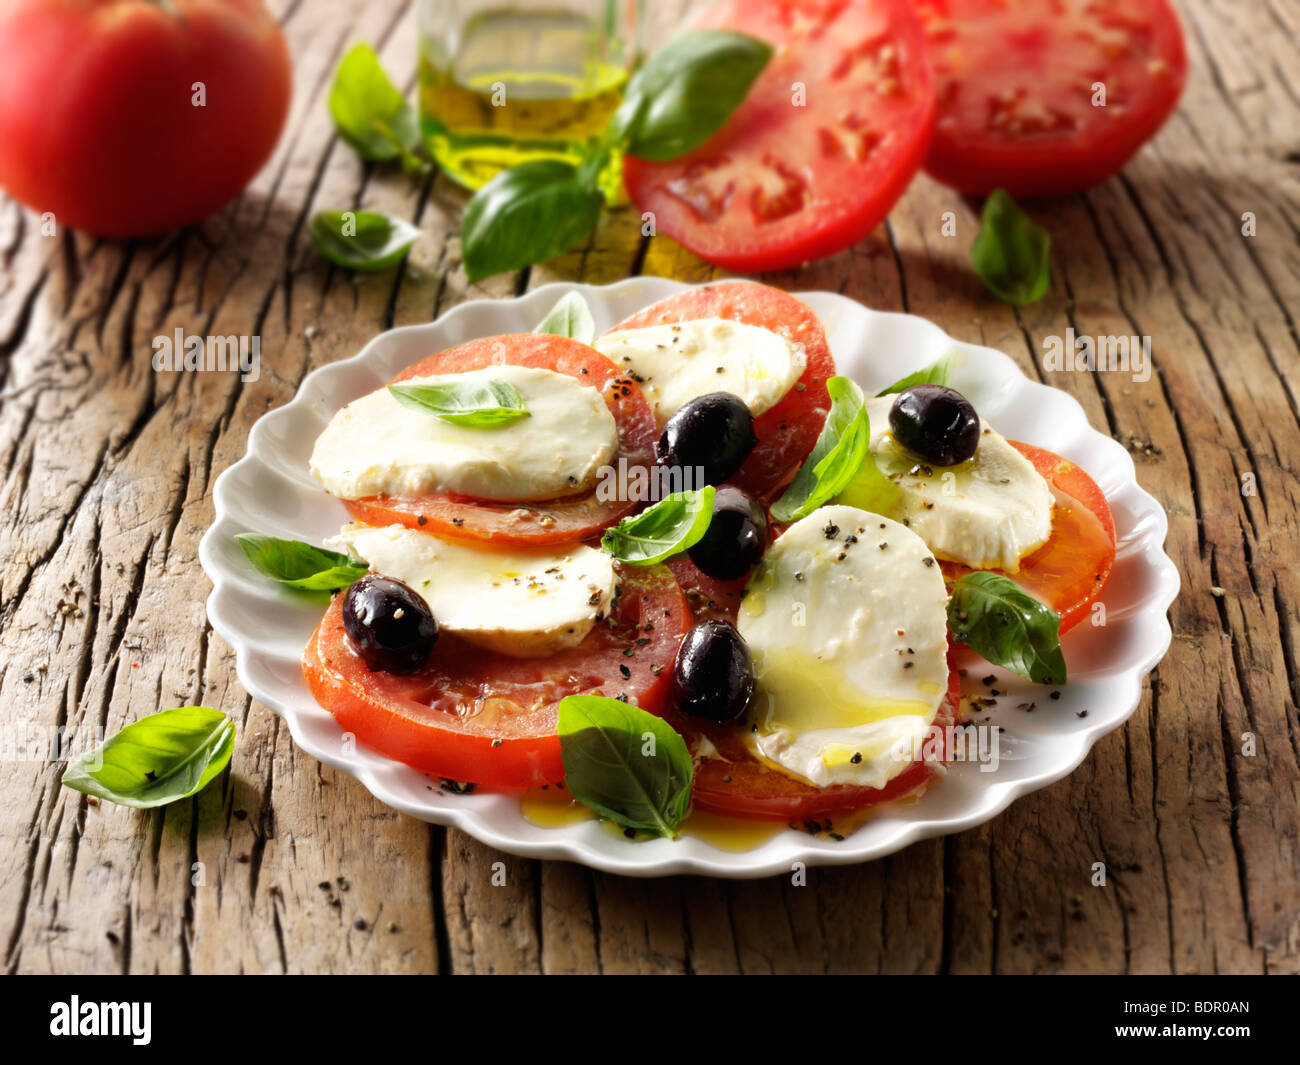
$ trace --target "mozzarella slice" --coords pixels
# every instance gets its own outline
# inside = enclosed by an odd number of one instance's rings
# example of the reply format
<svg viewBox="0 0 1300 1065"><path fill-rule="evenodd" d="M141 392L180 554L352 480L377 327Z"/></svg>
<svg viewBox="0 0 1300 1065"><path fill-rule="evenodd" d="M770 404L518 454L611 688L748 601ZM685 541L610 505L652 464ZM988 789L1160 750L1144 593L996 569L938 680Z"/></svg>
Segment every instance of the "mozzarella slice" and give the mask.
<svg viewBox="0 0 1300 1065"><path fill-rule="evenodd" d="M795 385L807 365L804 350L771 330L721 318L708 318L607 333L593 345L621 369L632 371L655 414L660 429L681 406L700 395L722 391L741 397L755 417L770 409Z"/></svg>
<svg viewBox="0 0 1300 1065"><path fill-rule="evenodd" d="M523 658L540 657L577 646L607 614L615 594L616 581L610 556L588 546L574 545L562 550L488 550L452 543L401 525L378 527L352 522L328 543L367 563L372 571L404 582L425 599L440 627L476 645L506 655Z"/></svg>
<svg viewBox="0 0 1300 1065"><path fill-rule="evenodd" d="M560 497L588 490L618 453L618 426L598 390L567 375L544 369L506 364L457 374L415 378L403 383L412 385L481 380L504 381L518 389L529 415L503 426L484 428L464 427L402 404L384 387L341 408L317 440L309 465L312 473L332 495L346 500L386 494L406 496L438 491L455 492L481 499L519 502Z"/></svg>
<svg viewBox="0 0 1300 1065"><path fill-rule="evenodd" d="M985 422L974 458L952 467L929 466L895 441L889 431L889 412L896 397L887 396L869 400L867 406L871 427L871 453L877 465L903 492L899 510L893 513L923 539L937 557L962 563L976 569L998 568L1012 574L1018 571L1021 559L1044 544L1050 536L1053 495L1049 485L1026 458Z"/></svg>
<svg viewBox="0 0 1300 1065"><path fill-rule="evenodd" d="M849 784L879 788L905 769L921 749L948 686L946 591L940 568L922 539L901 524L855 507L827 505L789 527L773 544L749 584L739 610L738 627L753 655L759 694L747 737L758 756L815 785Z"/></svg>

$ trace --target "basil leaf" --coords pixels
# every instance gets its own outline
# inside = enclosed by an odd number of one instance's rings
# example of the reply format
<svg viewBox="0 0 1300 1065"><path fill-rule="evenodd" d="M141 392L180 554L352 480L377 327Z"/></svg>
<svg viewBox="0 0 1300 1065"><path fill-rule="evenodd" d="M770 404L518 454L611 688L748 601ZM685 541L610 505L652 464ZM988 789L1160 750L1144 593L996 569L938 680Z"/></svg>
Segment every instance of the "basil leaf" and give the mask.
<svg viewBox="0 0 1300 1065"><path fill-rule="evenodd" d="M198 793L229 764L236 732L233 723L224 712L200 706L187 706L157 712L127 726L90 753L69 764L62 778L63 785L89 795L130 807L145 809L165 805Z"/></svg>
<svg viewBox="0 0 1300 1065"><path fill-rule="evenodd" d="M589 345L595 337L595 325L589 306L581 295L575 291L562 296L534 330L534 333L558 335L574 339Z"/></svg>
<svg viewBox="0 0 1300 1065"><path fill-rule="evenodd" d="M447 422L472 428L489 428L512 423L529 415L519 391L506 381L486 380L417 385L389 385L388 390L401 404L427 414L432 414Z"/></svg>
<svg viewBox="0 0 1300 1065"><path fill-rule="evenodd" d="M715 489L712 485L696 491L675 492L638 514L624 519L604 533L601 540L601 547L621 561L632 565L647 566L660 562L691 547L702 538L711 522Z"/></svg>
<svg viewBox="0 0 1300 1065"><path fill-rule="evenodd" d="M772 47L766 42L744 34L722 30L696 30L678 35L656 52L629 80L623 102L611 120L610 135L623 142L628 153L653 162L678 158L704 143L727 122L771 57Z"/></svg>
<svg viewBox="0 0 1300 1065"><path fill-rule="evenodd" d="M876 394L878 398L886 395L895 394L917 385L934 384L950 388L956 361L957 351L954 349L926 367L902 378Z"/></svg>
<svg viewBox="0 0 1300 1065"><path fill-rule="evenodd" d="M989 661L1036 683L1057 685L1066 683L1067 670L1060 644L1060 616L1009 578L997 573L981 571L966 574L953 583L947 613L953 639L966 644Z"/></svg>
<svg viewBox="0 0 1300 1065"><path fill-rule="evenodd" d="M415 158L414 151L422 142L414 109L391 83L371 45L361 43L354 46L343 58L336 69L328 101L329 109L339 135L364 158L371 161L385 161L400 156L409 170L412 160L422 168L428 165Z"/></svg>
<svg viewBox="0 0 1300 1065"><path fill-rule="evenodd" d="M662 719L618 699L581 695L562 698L558 710L558 728L566 787L574 797L594 811L626 827L673 838L689 807L693 763L683 738Z"/></svg>
<svg viewBox="0 0 1300 1065"><path fill-rule="evenodd" d="M826 380L832 406L822 431L812 451L788 488L771 508L771 514L778 522L790 522L804 517L842 492L854 478L868 453L870 430L863 392L850 378L836 376Z"/></svg>
<svg viewBox="0 0 1300 1065"><path fill-rule="evenodd" d="M1050 235L1026 216L1004 189L996 189L986 200L983 208L981 227L971 247L970 258L976 272L988 290L1005 302L1019 306L1031 304L1042 298L1048 289Z"/></svg>
<svg viewBox="0 0 1300 1065"><path fill-rule="evenodd" d="M310 222L310 233L315 247L324 258L343 268L368 271L383 270L403 260L420 233L418 228L401 219L367 211L323 211L316 214Z"/></svg>
<svg viewBox="0 0 1300 1065"><path fill-rule="evenodd" d="M461 240L466 273L471 281L545 261L573 247L595 227L604 197L592 182L580 180L576 167L559 159L539 159L500 172L475 193L463 212Z"/></svg>
<svg viewBox="0 0 1300 1065"><path fill-rule="evenodd" d="M260 534L242 533L234 537L255 569L282 584L305 591L332 591L346 588L368 571L367 565L357 563L347 555L313 546L301 541L281 539Z"/></svg>

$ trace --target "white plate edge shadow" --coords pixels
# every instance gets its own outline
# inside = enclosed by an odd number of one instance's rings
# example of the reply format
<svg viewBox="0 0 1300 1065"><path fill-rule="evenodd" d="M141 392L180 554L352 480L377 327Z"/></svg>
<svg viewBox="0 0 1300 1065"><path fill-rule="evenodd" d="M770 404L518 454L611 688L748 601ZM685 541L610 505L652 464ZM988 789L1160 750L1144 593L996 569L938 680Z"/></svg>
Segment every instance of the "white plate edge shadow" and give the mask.
<svg viewBox="0 0 1300 1065"><path fill-rule="evenodd" d="M528 857L570 860L619 875L646 876L693 874L746 878L789 872L794 861L808 865L851 864L886 856L922 839L962 831L992 819L1017 798L1059 780L1078 767L1098 739L1121 726L1139 706L1142 681L1166 653L1172 638L1166 614L1180 587L1179 573L1163 548L1169 522L1161 505L1137 484L1133 461L1119 444L1090 426L1078 401L1066 393L1026 378L1010 358L995 349L955 341L934 323L910 314L874 311L838 294L821 292L793 293L813 304L834 305L909 329L924 328L930 336L1000 363L1019 388L1052 396L1070 409L1070 418L1083 424L1087 443L1102 442L1119 469L1119 486L1110 496L1147 528L1138 541L1155 587L1133 617L1147 634L1145 656L1117 676L1127 681L1121 707L1087 728L1071 733L1069 753L1035 774L1015 780L991 781L980 792L981 801L962 815L938 820L897 822L890 835L868 841L865 829L836 844L787 829L752 852L723 851L698 839L629 843L615 838L592 823L555 830L537 829L524 820L511 796L493 796L491 808L481 807L482 796L445 795L433 790L422 803L408 801L383 777L419 773L363 748L329 750L309 736L298 708L253 678L254 641L224 614L224 601L247 577L230 569L217 546L235 531L224 528L231 520L230 487L245 464L259 465L280 478L284 474L262 460L255 445L277 423L306 413L320 384L371 362L393 339L430 335L430 353L447 344L434 339L458 319L486 313L490 318L507 306L536 320L565 292L580 291L600 318L608 301L636 295L639 307L693 286L665 278L639 277L604 286L565 282L550 283L513 299L474 300L459 304L433 322L398 327L373 337L358 353L308 373L289 402L261 416L250 431L246 453L219 476L213 488L214 520L199 544L200 565L214 584L206 603L209 624L236 652L236 673L246 693L286 720L295 743L311 756L358 779L381 802L420 819L457 828L502 851ZM496 825L503 802L511 806L516 829L536 838L525 839ZM315 707L303 684L301 695Z"/></svg>

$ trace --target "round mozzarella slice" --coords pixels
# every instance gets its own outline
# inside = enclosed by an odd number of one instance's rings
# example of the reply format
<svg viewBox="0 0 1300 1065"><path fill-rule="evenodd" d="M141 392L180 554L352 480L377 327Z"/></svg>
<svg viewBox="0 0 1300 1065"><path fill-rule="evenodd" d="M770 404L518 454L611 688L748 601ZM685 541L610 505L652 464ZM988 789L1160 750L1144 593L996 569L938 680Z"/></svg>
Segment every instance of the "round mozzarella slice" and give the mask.
<svg viewBox="0 0 1300 1065"><path fill-rule="evenodd" d="M508 383L518 391L529 415L505 425L477 429L456 424L399 402L386 386L341 408L317 440L309 465L312 473L332 495L347 500L381 495L412 496L435 492L454 492L484 500L527 501L551 499L589 490L618 453L618 427L599 391L565 374L544 369L506 364L457 374L412 378L404 386L493 380Z"/></svg>
<svg viewBox="0 0 1300 1065"><path fill-rule="evenodd" d="M595 341L594 346L621 369L629 370L640 384L661 428L682 405L699 395L722 391L741 397L755 417L774 407L799 379L807 364L805 351L771 330L723 318L707 318L608 333Z"/></svg>
<svg viewBox="0 0 1300 1065"><path fill-rule="evenodd" d="M775 541L750 582L739 610L738 626L753 655L759 693L747 736L757 754L788 772L818 786L849 784L879 788L905 769L921 750L948 685L946 591L940 568L922 539L901 524L857 508L839 505L821 508L794 524Z"/></svg>
<svg viewBox="0 0 1300 1065"><path fill-rule="evenodd" d="M441 629L452 632L471 643L505 655L524 658L546 656L578 645L608 612L615 593L616 581L610 556L589 546L575 545L564 550L488 550L451 543L401 525L376 527L352 522L328 543L366 562L372 571L404 582L425 599Z"/></svg>
<svg viewBox="0 0 1300 1065"><path fill-rule="evenodd" d="M901 489L902 499L897 516L924 540L939 558L963 563L975 569L1001 569L1011 574L1018 571L1021 559L1044 544L1051 535L1052 491L1042 475L1003 437L984 422L975 457L952 467L929 466L895 441L889 431L889 412L896 397L892 395L869 400L867 408L871 426L871 453L878 467Z"/></svg>

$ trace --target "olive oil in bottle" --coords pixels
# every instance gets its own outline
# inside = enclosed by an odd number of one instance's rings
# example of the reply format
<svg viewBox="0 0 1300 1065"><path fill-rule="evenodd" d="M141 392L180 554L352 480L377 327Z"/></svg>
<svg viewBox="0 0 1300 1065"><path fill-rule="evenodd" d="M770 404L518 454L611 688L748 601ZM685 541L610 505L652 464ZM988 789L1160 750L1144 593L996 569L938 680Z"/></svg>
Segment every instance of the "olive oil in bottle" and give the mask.
<svg viewBox="0 0 1300 1065"><path fill-rule="evenodd" d="M598 138L620 101L635 56L638 4L608 0L566 6L485 6L462 15L449 9L468 6L442 0L425 0L422 28L419 91L422 129L432 155L448 175L470 188L480 187L502 169L539 158L557 158L578 164ZM599 178L611 199L619 188L621 165L615 161Z"/></svg>

